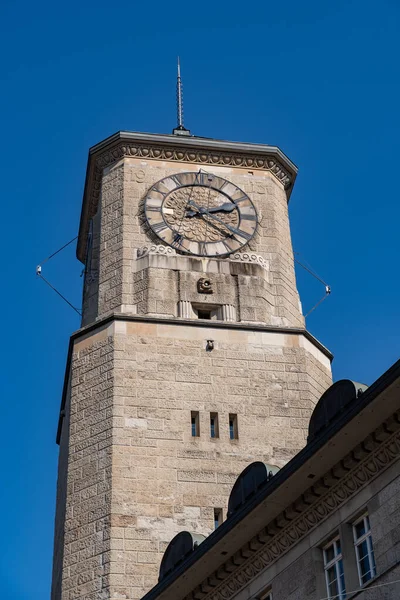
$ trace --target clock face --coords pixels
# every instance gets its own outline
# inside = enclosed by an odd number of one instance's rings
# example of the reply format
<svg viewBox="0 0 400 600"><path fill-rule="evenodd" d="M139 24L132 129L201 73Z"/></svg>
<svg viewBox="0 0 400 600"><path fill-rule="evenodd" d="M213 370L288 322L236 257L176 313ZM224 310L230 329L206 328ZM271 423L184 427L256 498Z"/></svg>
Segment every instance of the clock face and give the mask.
<svg viewBox="0 0 400 600"><path fill-rule="evenodd" d="M161 180L150 189L145 198L145 214L149 225L155 234L166 243L183 253L201 256L217 256L226 255L236 251L249 242L255 232L257 224L257 214L254 206L250 199L240 188L223 178L204 172L188 172L172 175Z"/></svg>

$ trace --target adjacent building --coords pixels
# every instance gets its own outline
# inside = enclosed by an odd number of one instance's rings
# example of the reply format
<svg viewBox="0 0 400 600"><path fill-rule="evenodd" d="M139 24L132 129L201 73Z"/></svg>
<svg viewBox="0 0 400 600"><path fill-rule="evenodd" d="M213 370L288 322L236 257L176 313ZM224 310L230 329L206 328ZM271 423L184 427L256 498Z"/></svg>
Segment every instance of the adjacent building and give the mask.
<svg viewBox="0 0 400 600"><path fill-rule="evenodd" d="M356 598L360 600L399 600L400 589L400 360L368 388L347 380L334 383L320 399L310 420L308 443L287 465L271 477L262 463L253 463L238 479L232 491L229 504L232 509L226 521L204 540L195 540L189 533L178 535L167 550L160 574L160 582L142 600L311 600Z"/></svg>

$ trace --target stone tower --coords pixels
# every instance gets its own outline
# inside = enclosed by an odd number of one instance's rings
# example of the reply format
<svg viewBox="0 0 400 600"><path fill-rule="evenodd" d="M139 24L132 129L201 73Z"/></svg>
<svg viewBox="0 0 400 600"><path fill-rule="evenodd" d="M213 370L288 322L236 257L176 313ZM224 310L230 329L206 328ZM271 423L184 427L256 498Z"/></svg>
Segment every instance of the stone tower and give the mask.
<svg viewBox="0 0 400 600"><path fill-rule="evenodd" d="M176 533L185 529L207 535L226 517L227 498L238 474L252 461L259 460L280 467L305 445L309 418L316 401L331 383L330 354L305 328L296 285L287 206L297 168L277 147L227 142L182 135L160 135L120 132L91 148L89 155L77 254L85 266L82 328L71 336L58 432L60 446L52 600L139 599L156 581L163 550Z"/></svg>

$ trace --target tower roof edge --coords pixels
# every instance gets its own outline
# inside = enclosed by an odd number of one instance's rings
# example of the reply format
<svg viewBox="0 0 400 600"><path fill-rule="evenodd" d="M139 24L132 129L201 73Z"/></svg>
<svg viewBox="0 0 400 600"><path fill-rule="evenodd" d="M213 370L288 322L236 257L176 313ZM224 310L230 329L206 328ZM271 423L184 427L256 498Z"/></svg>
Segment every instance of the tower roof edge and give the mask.
<svg viewBox="0 0 400 600"><path fill-rule="evenodd" d="M195 163L206 169L215 166L222 166L269 171L283 186L289 199L298 171L297 166L276 146L243 142L228 141L194 136L183 136L171 134L157 134L137 132L119 131L93 146L89 150L87 169L79 231L77 250L77 258L84 263L86 250L87 236L90 219L96 214L100 192L102 172L105 167L124 157L134 157L146 160L160 160Z"/></svg>

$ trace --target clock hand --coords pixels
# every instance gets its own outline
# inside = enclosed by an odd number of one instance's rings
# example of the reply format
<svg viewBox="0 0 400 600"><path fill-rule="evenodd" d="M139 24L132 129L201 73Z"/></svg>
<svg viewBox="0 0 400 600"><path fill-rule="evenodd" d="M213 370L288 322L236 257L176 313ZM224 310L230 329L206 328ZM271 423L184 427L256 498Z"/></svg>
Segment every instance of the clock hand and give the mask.
<svg viewBox="0 0 400 600"><path fill-rule="evenodd" d="M206 209L197 205L192 199L189 203L191 205L198 209L201 216L207 215L212 219L220 223L226 228L233 233L240 235L242 237L249 237L245 235L241 231L234 227L227 224L222 220L218 217L211 213Z"/></svg>
<svg viewBox="0 0 400 600"><path fill-rule="evenodd" d="M219 206L206 209L202 207L197 206L192 200L189 204L198 208L198 212L192 210L187 212L186 215L188 218L193 217L196 215L207 214L219 212L226 212L224 213L232 212L236 207L236 205L232 203L225 203Z"/></svg>

